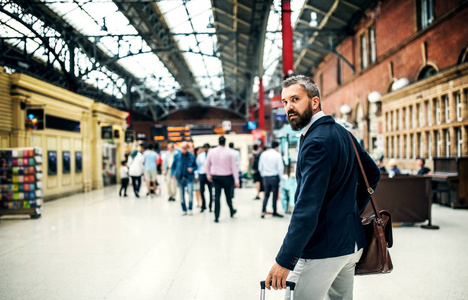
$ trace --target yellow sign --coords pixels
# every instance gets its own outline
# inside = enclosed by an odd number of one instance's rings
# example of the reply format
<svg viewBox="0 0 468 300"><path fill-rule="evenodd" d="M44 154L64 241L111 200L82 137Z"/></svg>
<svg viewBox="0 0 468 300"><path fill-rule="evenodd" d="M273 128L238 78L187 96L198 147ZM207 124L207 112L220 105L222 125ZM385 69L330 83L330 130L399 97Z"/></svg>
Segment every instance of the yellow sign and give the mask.
<svg viewBox="0 0 468 300"><path fill-rule="evenodd" d="M167 129L167 131L188 131L191 129L187 126L175 126L177 127L168 126Z"/></svg>
<svg viewBox="0 0 468 300"><path fill-rule="evenodd" d="M224 134L227 132L220 126L216 126L218 127L215 127L213 131L214 131L215 134Z"/></svg>

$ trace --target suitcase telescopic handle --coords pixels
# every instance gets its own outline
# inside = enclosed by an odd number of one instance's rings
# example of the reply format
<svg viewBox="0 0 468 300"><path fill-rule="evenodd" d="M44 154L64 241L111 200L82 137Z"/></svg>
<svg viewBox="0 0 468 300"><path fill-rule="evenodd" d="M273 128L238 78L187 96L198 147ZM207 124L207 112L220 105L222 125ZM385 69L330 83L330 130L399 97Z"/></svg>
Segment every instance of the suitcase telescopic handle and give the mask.
<svg viewBox="0 0 468 300"><path fill-rule="evenodd" d="M291 281L286 281L286 286L289 287L291 291L294 291L296 283ZM265 285L265 281L261 281L260 283L262 291L263 290L266 288Z"/></svg>

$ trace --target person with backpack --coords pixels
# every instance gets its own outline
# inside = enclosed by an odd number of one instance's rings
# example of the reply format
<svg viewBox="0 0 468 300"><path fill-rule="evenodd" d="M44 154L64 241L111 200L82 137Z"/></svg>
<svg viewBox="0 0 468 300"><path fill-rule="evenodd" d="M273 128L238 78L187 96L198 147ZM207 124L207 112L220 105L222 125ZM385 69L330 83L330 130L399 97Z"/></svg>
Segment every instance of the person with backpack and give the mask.
<svg viewBox="0 0 468 300"><path fill-rule="evenodd" d="M256 200L260 200L260 193L263 189L262 182L263 180L258 169L261 152L257 144L255 144L254 146L253 144L252 152L249 157L249 166L252 170L252 174L257 193L255 198L253 199Z"/></svg>

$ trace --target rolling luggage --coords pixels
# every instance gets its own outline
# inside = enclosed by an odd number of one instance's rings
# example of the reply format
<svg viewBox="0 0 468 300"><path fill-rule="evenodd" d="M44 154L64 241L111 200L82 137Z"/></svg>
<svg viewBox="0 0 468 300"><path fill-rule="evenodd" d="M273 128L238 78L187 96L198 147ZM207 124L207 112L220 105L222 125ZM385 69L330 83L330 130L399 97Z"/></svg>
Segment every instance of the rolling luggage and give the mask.
<svg viewBox="0 0 468 300"><path fill-rule="evenodd" d="M294 295L295 283L290 281L287 281L286 283L287 287L289 287L291 295L290 299L293 300L294 300ZM260 283L261 287L261 293L260 300L265 300L265 281L261 281Z"/></svg>

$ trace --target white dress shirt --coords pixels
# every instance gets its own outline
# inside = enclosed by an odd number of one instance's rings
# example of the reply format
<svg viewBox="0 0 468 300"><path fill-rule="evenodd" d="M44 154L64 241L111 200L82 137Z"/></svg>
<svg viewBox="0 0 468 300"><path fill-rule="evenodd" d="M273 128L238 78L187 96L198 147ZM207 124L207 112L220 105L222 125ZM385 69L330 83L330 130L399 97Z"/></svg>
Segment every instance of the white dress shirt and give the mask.
<svg viewBox="0 0 468 300"><path fill-rule="evenodd" d="M240 170L240 152L237 150L230 148L229 149L233 155L234 156L236 165L239 170Z"/></svg>
<svg viewBox="0 0 468 300"><path fill-rule="evenodd" d="M196 161L198 167L197 172L199 174L206 174L205 168L205 164L208 153L204 151L197 156Z"/></svg>
<svg viewBox="0 0 468 300"><path fill-rule="evenodd" d="M270 148L261 154L259 160L259 172L262 177L275 176L282 176L284 169L283 161L280 153L275 150Z"/></svg>
<svg viewBox="0 0 468 300"><path fill-rule="evenodd" d="M320 118L326 115L324 113L323 111L320 111L313 115L308 125L305 126L302 131L301 135L306 135L306 134L311 126L312 126L312 124Z"/></svg>

